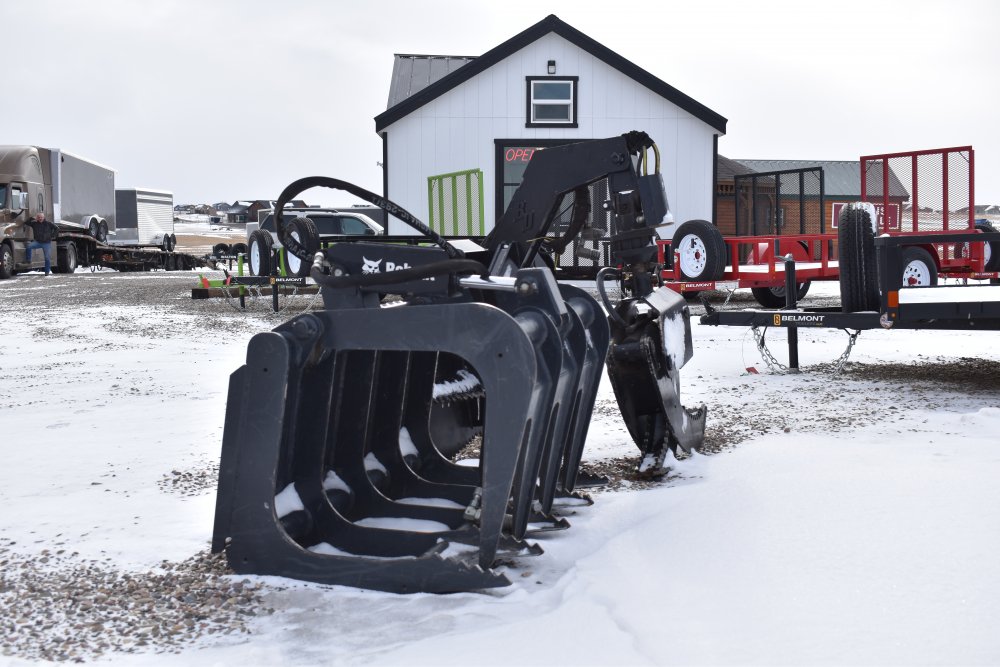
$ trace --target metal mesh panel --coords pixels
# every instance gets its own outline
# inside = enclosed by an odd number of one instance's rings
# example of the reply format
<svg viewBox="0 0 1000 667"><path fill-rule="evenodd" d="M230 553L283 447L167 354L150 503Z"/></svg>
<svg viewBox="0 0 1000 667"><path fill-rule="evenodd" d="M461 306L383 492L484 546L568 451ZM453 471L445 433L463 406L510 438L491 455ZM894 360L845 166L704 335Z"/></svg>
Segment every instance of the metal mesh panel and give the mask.
<svg viewBox="0 0 1000 667"><path fill-rule="evenodd" d="M974 225L974 210L972 210L973 152L969 147L928 151L921 151L861 158L862 177L864 181L863 199L876 205L879 221L878 233L907 232L920 232L971 229Z"/></svg>
<svg viewBox="0 0 1000 667"><path fill-rule="evenodd" d="M485 234L482 192L483 186L483 175L479 169L428 177L429 225L438 233L448 236L481 236Z"/></svg>
<svg viewBox="0 0 1000 667"><path fill-rule="evenodd" d="M610 236L612 232L612 214L604 208L603 203L609 200L609 191L607 179L602 179L589 186L591 205L591 210L587 224L595 230L594 236L600 235L599 238L583 239L578 236L566 248L563 252L555 257L557 267L564 272L573 274L588 275L594 274L599 268L611 265L610 250ZM571 221L573 205L576 197L571 193L563 198L558 216L550 229L549 237L556 237L564 234Z"/></svg>
<svg viewBox="0 0 1000 667"><path fill-rule="evenodd" d="M736 236L774 236L823 233L828 229L824 208L824 180L822 167L738 175L733 178L736 200Z"/></svg>

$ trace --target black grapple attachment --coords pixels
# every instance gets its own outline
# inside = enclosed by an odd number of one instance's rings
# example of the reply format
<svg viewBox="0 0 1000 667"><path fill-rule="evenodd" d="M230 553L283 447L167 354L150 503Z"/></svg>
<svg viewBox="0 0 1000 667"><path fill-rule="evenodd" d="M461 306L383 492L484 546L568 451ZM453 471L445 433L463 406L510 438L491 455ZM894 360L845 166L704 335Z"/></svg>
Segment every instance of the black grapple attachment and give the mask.
<svg viewBox="0 0 1000 667"><path fill-rule="evenodd" d="M275 223L288 252L311 264L311 277L321 286L324 310L299 316L250 340L245 365L232 374L225 422L212 551L226 550L230 566L238 573L266 574L394 592L443 592L480 589L510 584L498 564L510 557L542 552L524 539L536 532L569 527L556 509L587 500L573 493L605 359L628 429L653 467L662 468L664 450L697 447L704 432L704 410L690 411L680 406L678 370L692 354L687 308L677 296L656 287L654 228L668 212L660 174L637 175L652 141L642 132L537 151L507 211L478 251L467 254L392 202L344 181L318 176L289 184L276 203ZM332 244L313 253L284 229L283 205L300 193L315 186L338 188L381 207L428 237L428 246L365 242ZM632 297L612 304L602 287L609 268L597 279L605 309L587 292L554 280L550 256L589 230L590 185L605 178L611 198L604 205L612 222L611 247L622 291ZM573 195L572 219L564 229L554 224L566 196ZM478 455L456 462L458 452L478 446Z"/></svg>
<svg viewBox="0 0 1000 667"><path fill-rule="evenodd" d="M566 522L550 513L555 499L572 491L611 334L597 300L575 287L558 285L547 268L522 268L507 277L468 275L477 263L449 255L448 249L368 243L337 244L316 254L314 276L322 286L325 310L296 317L249 342L246 363L230 379L212 550L226 550L230 566L238 573L267 574L395 592L449 592L507 585L510 581L494 565L505 556L538 554L541 550L523 539L532 531L566 527ZM472 438L481 438L478 460L467 466L453 461L451 456ZM400 294L403 302L381 305L378 295Z"/></svg>

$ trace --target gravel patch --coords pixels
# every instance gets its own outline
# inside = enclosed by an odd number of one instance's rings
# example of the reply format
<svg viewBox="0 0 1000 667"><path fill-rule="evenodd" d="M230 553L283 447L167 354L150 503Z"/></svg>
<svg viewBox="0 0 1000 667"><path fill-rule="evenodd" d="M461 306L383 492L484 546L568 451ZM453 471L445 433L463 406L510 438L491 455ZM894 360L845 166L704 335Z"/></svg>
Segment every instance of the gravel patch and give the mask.
<svg viewBox="0 0 1000 667"><path fill-rule="evenodd" d="M140 572L121 571L97 561L80 559L76 553L44 550L33 557L11 551L14 541L6 540L0 546L0 654L30 660L87 662L108 653L179 652L198 640L210 636L238 636L250 632L250 623L255 617L273 612L262 604L260 584L228 575L223 557L204 552L180 563L162 562L158 568Z"/></svg>

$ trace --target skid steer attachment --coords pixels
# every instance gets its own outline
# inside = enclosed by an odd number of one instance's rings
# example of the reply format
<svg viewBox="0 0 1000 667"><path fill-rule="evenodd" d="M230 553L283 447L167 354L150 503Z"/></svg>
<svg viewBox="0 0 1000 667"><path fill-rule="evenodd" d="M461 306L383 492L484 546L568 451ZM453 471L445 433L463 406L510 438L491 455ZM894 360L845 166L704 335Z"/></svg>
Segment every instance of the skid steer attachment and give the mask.
<svg viewBox="0 0 1000 667"><path fill-rule="evenodd" d="M444 592L480 589L510 584L497 562L542 551L524 539L538 531L564 529L570 524L554 510L574 491L605 358L629 429L644 453L697 446L704 427L704 412L684 410L678 399L678 370L691 355L688 311L651 284L656 273L653 227L667 211L659 174L639 177L636 170L652 143L643 133L547 149L533 159L510 207L482 248L467 255L394 203L342 180L310 177L289 185L277 200L275 222L288 252L311 264L311 276L321 287L324 310L296 317L250 341L246 362L230 379L212 548L225 553L237 573L267 574L394 592ZM281 210L297 194L316 186L338 188L381 207L427 236L432 246L409 246L368 242L332 244L311 256L286 229ZM589 184L607 178L613 199L605 204L614 217L613 257L624 266L619 285L634 296L615 305L605 299L605 310L587 291L554 281L549 255L583 232L590 207ZM561 238L547 237L565 195L573 194L573 218ZM456 463L455 454L478 439L479 459Z"/></svg>

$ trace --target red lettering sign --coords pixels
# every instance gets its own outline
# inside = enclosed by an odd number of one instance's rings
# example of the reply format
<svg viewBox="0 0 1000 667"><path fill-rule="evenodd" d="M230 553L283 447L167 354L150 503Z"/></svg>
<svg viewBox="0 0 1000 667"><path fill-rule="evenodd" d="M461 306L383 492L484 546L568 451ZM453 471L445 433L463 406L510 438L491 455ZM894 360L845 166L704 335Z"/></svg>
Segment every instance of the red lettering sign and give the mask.
<svg viewBox="0 0 1000 667"><path fill-rule="evenodd" d="M505 162L529 162L537 148L526 148L520 147L518 148L508 148L505 152Z"/></svg>

